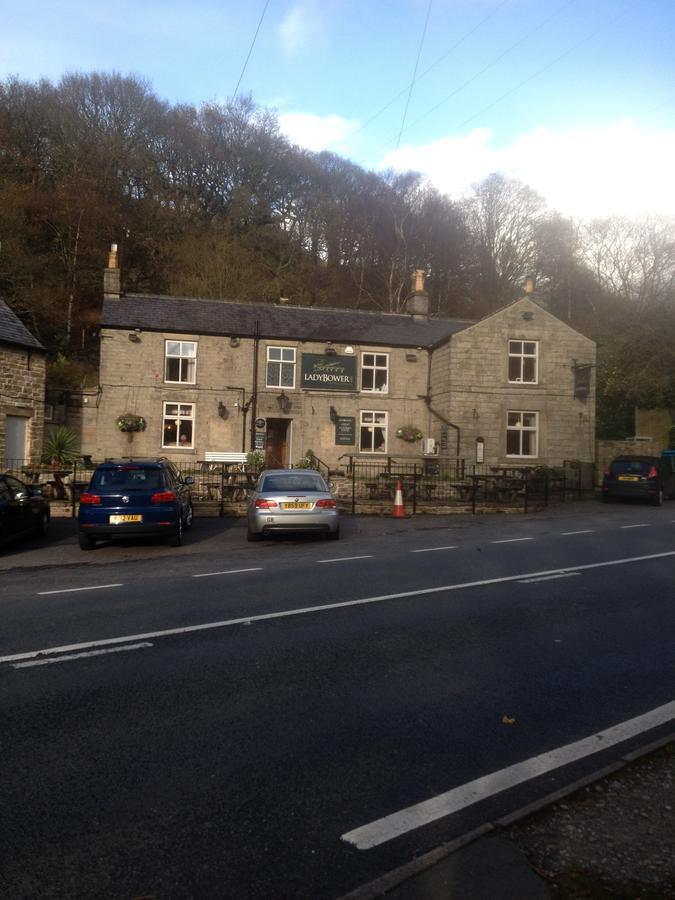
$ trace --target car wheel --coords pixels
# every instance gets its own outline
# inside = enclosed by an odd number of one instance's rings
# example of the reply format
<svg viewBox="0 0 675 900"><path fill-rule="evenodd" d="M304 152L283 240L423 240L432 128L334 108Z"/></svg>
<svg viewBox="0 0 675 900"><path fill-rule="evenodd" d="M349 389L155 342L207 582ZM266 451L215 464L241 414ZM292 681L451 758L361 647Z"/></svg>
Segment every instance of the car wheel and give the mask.
<svg viewBox="0 0 675 900"><path fill-rule="evenodd" d="M184 528L187 529L191 528L193 524L194 514L192 503L189 503L186 511L184 523Z"/></svg>
<svg viewBox="0 0 675 900"><path fill-rule="evenodd" d="M338 527L335 531L331 532L328 533L328 538L331 540L338 540L340 537L340 528Z"/></svg>
<svg viewBox="0 0 675 900"><path fill-rule="evenodd" d="M84 551L89 551L94 549L96 543L94 538L89 535L85 533L80 532L78 535L78 539L80 548Z"/></svg>
<svg viewBox="0 0 675 900"><path fill-rule="evenodd" d="M44 510L41 514L38 524L36 528L36 534L40 537L46 537L48 533L50 521L50 515L48 511Z"/></svg>
<svg viewBox="0 0 675 900"><path fill-rule="evenodd" d="M182 518L179 514L178 519L177 530L169 537L168 541L168 545L172 547L179 547L182 545L183 529L183 525Z"/></svg>

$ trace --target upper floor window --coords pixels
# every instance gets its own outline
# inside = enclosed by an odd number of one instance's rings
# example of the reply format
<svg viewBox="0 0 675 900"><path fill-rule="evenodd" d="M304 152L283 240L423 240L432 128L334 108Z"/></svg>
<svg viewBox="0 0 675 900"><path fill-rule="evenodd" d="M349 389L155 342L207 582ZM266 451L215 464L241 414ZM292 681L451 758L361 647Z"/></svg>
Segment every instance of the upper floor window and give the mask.
<svg viewBox="0 0 675 900"><path fill-rule="evenodd" d="M178 341L166 340L165 345L165 382L195 384L197 343L188 341Z"/></svg>
<svg viewBox="0 0 675 900"><path fill-rule="evenodd" d="M388 416L387 412L381 411L361 411L360 416L360 433L359 448L361 452L386 453L387 445L387 432Z"/></svg>
<svg viewBox="0 0 675 900"><path fill-rule="evenodd" d="M509 340L508 379L510 383L538 383L538 341Z"/></svg>
<svg viewBox="0 0 675 900"><path fill-rule="evenodd" d="M163 423L162 446L166 447L191 449L194 445L194 432L195 404L189 403L178 403L164 402L163 407Z"/></svg>
<svg viewBox="0 0 675 900"><path fill-rule="evenodd" d="M289 347L279 347L267 346L267 354L266 387L283 387L294 388L295 379L296 349Z"/></svg>
<svg viewBox="0 0 675 900"><path fill-rule="evenodd" d="M385 353L363 353L361 363L361 391L366 392L377 392L384 393L388 392L388 369L389 355Z"/></svg>
<svg viewBox="0 0 675 900"><path fill-rule="evenodd" d="M538 412L508 411L507 415L506 450L508 456L533 457L538 456Z"/></svg>

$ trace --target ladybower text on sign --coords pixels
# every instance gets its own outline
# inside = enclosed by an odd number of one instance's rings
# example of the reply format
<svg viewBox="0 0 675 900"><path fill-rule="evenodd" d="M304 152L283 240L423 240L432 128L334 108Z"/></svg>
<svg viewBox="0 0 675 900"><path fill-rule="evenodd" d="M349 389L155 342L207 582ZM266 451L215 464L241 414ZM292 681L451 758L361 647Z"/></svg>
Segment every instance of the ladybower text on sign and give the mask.
<svg viewBox="0 0 675 900"><path fill-rule="evenodd" d="M328 357L317 354L302 354L301 365L301 388L310 390L349 391L356 391L356 359L349 357Z"/></svg>

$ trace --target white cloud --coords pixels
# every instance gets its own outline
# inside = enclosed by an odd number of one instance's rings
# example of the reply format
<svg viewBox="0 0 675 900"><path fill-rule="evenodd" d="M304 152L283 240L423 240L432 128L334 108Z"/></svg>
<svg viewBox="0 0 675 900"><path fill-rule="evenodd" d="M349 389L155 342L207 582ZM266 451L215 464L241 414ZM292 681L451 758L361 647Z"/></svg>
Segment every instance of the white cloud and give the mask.
<svg viewBox="0 0 675 900"><path fill-rule="evenodd" d="M295 55L306 46L315 41L323 33L323 23L316 4L311 0L297 0L284 17L278 29L282 47L287 55Z"/></svg>
<svg viewBox="0 0 675 900"><path fill-rule="evenodd" d="M444 138L422 146L406 145L386 155L381 166L422 171L442 191L456 197L493 171L501 171L526 183L545 197L551 207L567 215L586 217L614 214L637 215L643 213L659 213L675 215L675 181L672 177L672 161L675 157L675 130L646 130L629 120L605 126L563 131L542 127L517 137L510 145L497 147L493 130L477 129L461 136Z"/></svg>
<svg viewBox="0 0 675 900"><path fill-rule="evenodd" d="M336 115L320 116L307 113L285 113L278 116L280 129L291 141L313 151L318 151L330 149L336 152L344 152L345 148L344 143L353 131L358 127L358 123Z"/></svg>

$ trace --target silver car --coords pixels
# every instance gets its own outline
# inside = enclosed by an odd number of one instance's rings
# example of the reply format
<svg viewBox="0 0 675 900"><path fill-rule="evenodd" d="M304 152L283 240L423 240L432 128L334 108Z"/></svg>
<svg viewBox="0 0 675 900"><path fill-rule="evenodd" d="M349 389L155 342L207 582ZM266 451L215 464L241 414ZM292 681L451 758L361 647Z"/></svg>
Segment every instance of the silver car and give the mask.
<svg viewBox="0 0 675 900"><path fill-rule="evenodd" d="M248 510L248 541L255 541L270 533L293 532L323 532L329 539L338 539L340 533L338 508L329 486L318 471L306 469L277 469L263 471L260 475L255 489L250 499Z"/></svg>

